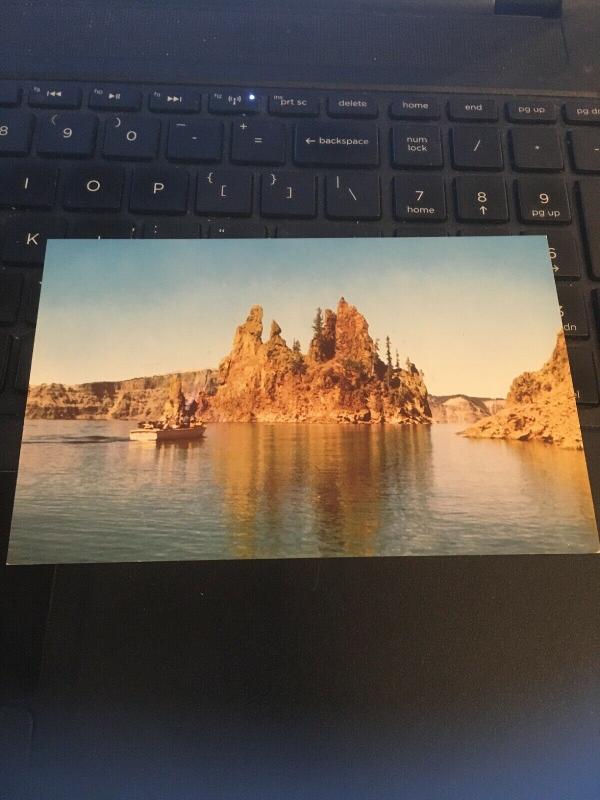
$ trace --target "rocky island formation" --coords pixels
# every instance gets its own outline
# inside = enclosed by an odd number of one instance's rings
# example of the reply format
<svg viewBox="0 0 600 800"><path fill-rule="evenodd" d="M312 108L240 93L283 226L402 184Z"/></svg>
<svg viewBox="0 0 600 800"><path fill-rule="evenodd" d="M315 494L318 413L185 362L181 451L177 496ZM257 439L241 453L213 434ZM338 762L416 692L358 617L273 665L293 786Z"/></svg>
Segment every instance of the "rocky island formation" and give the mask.
<svg viewBox="0 0 600 800"><path fill-rule="evenodd" d="M313 326L313 336L305 354L297 341L288 345L277 322L272 321L268 338L263 341L263 309L253 305L245 322L236 329L231 351L221 362L218 368L180 374L182 392L188 402L198 404L197 415L207 421L285 421L412 424L430 424L432 420L427 389L421 372L407 359L405 368L392 363L388 341L386 362L381 359L365 317L342 297L335 310L318 311ZM173 384L173 374L112 382L89 383L70 386L56 383L30 387L27 405L27 417L33 419L157 419L163 411Z"/></svg>
<svg viewBox="0 0 600 800"><path fill-rule="evenodd" d="M504 439L524 441L539 441L570 449L582 449L582 439L572 382L564 333L560 331L551 357L539 371L523 373L513 380L503 409L491 416L482 420L461 433L466 437Z"/></svg>
<svg viewBox="0 0 600 800"><path fill-rule="evenodd" d="M314 334L306 354L302 353L298 341L289 347L277 322L272 322L268 339L263 342L263 309L259 306L252 306L245 322L237 327L231 351L219 365L215 391L202 392L198 398L200 416L209 421L287 421L416 424L430 424L431 418L427 389L420 371L409 361L405 369L380 360L376 343L371 338L367 321L356 308L341 297L335 312L327 308L323 314L318 310L313 327Z"/></svg>

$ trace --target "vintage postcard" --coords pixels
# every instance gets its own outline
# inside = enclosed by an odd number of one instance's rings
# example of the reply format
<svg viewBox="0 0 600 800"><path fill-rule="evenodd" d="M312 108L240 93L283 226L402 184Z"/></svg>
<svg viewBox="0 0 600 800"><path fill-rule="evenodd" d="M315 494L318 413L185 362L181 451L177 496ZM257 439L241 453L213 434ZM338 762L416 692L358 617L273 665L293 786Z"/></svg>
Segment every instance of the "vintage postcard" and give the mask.
<svg viewBox="0 0 600 800"><path fill-rule="evenodd" d="M559 308L545 237L185 241L51 241L47 251L8 556L11 564L38 563L367 556L597 552L598 534Z"/></svg>

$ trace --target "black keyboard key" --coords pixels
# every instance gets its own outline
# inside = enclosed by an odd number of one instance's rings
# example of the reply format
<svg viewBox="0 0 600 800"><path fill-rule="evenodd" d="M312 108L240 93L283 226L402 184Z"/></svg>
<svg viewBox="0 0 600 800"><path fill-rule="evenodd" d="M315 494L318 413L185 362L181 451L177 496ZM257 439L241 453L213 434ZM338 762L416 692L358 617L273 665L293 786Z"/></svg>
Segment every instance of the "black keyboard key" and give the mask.
<svg viewBox="0 0 600 800"><path fill-rule="evenodd" d="M69 221L67 237L71 239L128 239L133 238L135 231L135 226L132 222L122 218L114 217L104 217L94 218L86 215L79 218Z"/></svg>
<svg viewBox="0 0 600 800"><path fill-rule="evenodd" d="M125 178L125 171L120 167L100 164L98 165L73 168L68 175L65 185L63 202L65 208L72 210L95 210L118 211L121 207L123 190Z"/></svg>
<svg viewBox="0 0 600 800"><path fill-rule="evenodd" d="M499 176L462 176L455 179L455 184L457 215L460 221L491 222L506 222L509 218L505 184L503 178Z"/></svg>
<svg viewBox="0 0 600 800"><path fill-rule="evenodd" d="M82 93L80 87L69 87L58 85L36 85L30 90L28 98L29 105L33 107L44 108L67 109L78 109L81 104Z"/></svg>
<svg viewBox="0 0 600 800"><path fill-rule="evenodd" d="M276 238L354 238L377 237L381 236L381 230L377 227L373 225L358 222L354 224L338 222L333 222L325 226L317 224L305 223L300 223L278 226L276 233Z"/></svg>
<svg viewBox="0 0 600 800"><path fill-rule="evenodd" d="M557 108L553 101L537 100L518 100L507 103L506 109L508 119L513 122L524 122L531 123L542 122L549 123L556 122L557 118Z"/></svg>
<svg viewBox="0 0 600 800"><path fill-rule="evenodd" d="M378 130L374 123L350 121L345 122L337 121L308 121L296 123L294 150L294 161L302 165L357 166L375 166L379 164Z"/></svg>
<svg viewBox="0 0 600 800"><path fill-rule="evenodd" d="M458 169L479 170L501 170L503 166L503 158L502 147L498 130L494 128L478 126L465 126L458 128L453 128L451 132L451 143L453 166Z"/></svg>
<svg viewBox="0 0 600 800"><path fill-rule="evenodd" d="M376 101L371 97L364 95L343 94L328 97L327 104L327 111L330 117L349 118L355 117L375 119L378 115L378 109Z"/></svg>
<svg viewBox="0 0 600 800"><path fill-rule="evenodd" d="M492 122L498 120L498 110L495 100L475 97L459 97L450 99L448 106L448 110L450 118L456 121L481 121Z"/></svg>
<svg viewBox="0 0 600 800"><path fill-rule="evenodd" d="M13 341L13 346L17 346L18 358L14 384L14 388L20 392L27 392L29 385L29 379L32 361L34 340L34 334L33 331L19 337L15 337Z"/></svg>
<svg viewBox="0 0 600 800"><path fill-rule="evenodd" d="M381 215L381 196L379 178L378 174L346 172L340 174L326 176L326 212L329 217L336 219L378 219Z"/></svg>
<svg viewBox="0 0 600 800"><path fill-rule="evenodd" d="M166 113L192 113L200 111L201 107L201 96L198 92L191 90L182 91L174 89L162 89L151 91L149 99L149 107L151 111Z"/></svg>
<svg viewBox="0 0 600 800"><path fill-rule="evenodd" d="M98 122L97 117L93 114L81 113L56 113L42 120L39 125L37 137L37 153L43 156L77 158L88 158L92 156L95 150Z"/></svg>
<svg viewBox="0 0 600 800"><path fill-rule="evenodd" d="M545 234L548 240L549 254L555 278L560 279L576 280L581 278L582 271L581 266L581 258L576 240L571 233L566 230L556 229L549 231L539 231L537 228L522 232L526 235L534 235Z"/></svg>
<svg viewBox="0 0 600 800"><path fill-rule="evenodd" d="M232 124L231 157L232 162L240 164L279 165L285 163L285 126L279 121L251 120L243 119Z"/></svg>
<svg viewBox="0 0 600 800"><path fill-rule="evenodd" d="M21 89L15 84L0 84L0 107L15 107L19 105L21 100Z"/></svg>
<svg viewBox="0 0 600 800"><path fill-rule="evenodd" d="M592 352L584 346L571 346L568 351L571 375L574 387L576 400L579 405L598 405L600 401L596 371Z"/></svg>
<svg viewBox="0 0 600 800"><path fill-rule="evenodd" d="M516 169L524 171L559 171L563 169L564 164L562 151L557 132L554 128L535 128L514 128L510 134L513 162Z"/></svg>
<svg viewBox="0 0 600 800"><path fill-rule="evenodd" d="M134 172L131 191L130 210L134 212L145 213L160 213L183 214L187 211L187 204L189 177L187 171L176 167L148 167L138 169Z"/></svg>
<svg viewBox="0 0 600 800"><path fill-rule="evenodd" d="M397 167L422 168L440 168L443 164L443 158L440 133L439 127L429 125L422 125L407 124L392 126L392 164Z"/></svg>
<svg viewBox="0 0 600 800"><path fill-rule="evenodd" d="M315 176L304 173L281 171L261 175L261 191L260 192L261 215L271 217L303 217L307 218L316 216L317 206L317 185Z"/></svg>
<svg viewBox="0 0 600 800"><path fill-rule="evenodd" d="M98 87L91 90L88 103L89 107L95 110L106 111L136 111L140 110L142 101L142 94L140 90L127 87L121 88L110 88Z"/></svg>
<svg viewBox="0 0 600 800"><path fill-rule="evenodd" d="M600 124L600 102L596 101L585 101L570 101L564 104L564 115L567 122L578 124Z"/></svg>
<svg viewBox="0 0 600 800"><path fill-rule="evenodd" d="M511 232L506 228L493 225L485 226L487 225L481 225L477 226L471 226L463 227L457 231L457 235L466 237L473 236L500 236L511 235Z"/></svg>
<svg viewBox="0 0 600 800"><path fill-rule="evenodd" d="M267 234L266 226L254 222L224 221L210 224L208 231L208 238L215 239L246 238L265 238Z"/></svg>
<svg viewBox="0 0 600 800"><path fill-rule="evenodd" d="M442 176L432 175L415 175L407 174L394 177L393 183L394 203L394 211L396 219L411 221L440 221L445 220L447 215L444 182Z"/></svg>
<svg viewBox="0 0 600 800"><path fill-rule="evenodd" d="M141 238L152 239L198 239L201 235L201 227L199 223L192 219L174 219L164 218L166 219L145 222L142 229Z"/></svg>
<svg viewBox="0 0 600 800"><path fill-rule="evenodd" d="M190 163L211 162L218 162L222 160L223 138L223 123L217 120L191 120L170 121L166 155L168 159L173 161Z"/></svg>
<svg viewBox="0 0 600 800"><path fill-rule="evenodd" d="M0 392L5 388L6 378L11 348L12 340L8 335L0 334Z"/></svg>
<svg viewBox="0 0 600 800"><path fill-rule="evenodd" d="M196 211L201 214L242 215L250 215L252 210L253 174L236 170L217 170L208 172L201 172L198 176L196 198Z"/></svg>
<svg viewBox="0 0 600 800"><path fill-rule="evenodd" d="M561 230L552 230L547 233L547 236L551 260L555 278L560 279L579 279L581 276L581 258L576 240L572 234L567 231Z"/></svg>
<svg viewBox="0 0 600 800"><path fill-rule="evenodd" d="M276 94L269 97L269 112L274 115L281 116L318 116L320 108L319 98L310 96L290 91L285 94Z"/></svg>
<svg viewBox="0 0 600 800"><path fill-rule="evenodd" d="M566 336L574 338L585 338L589 336L589 330L583 294L579 286L575 284L557 283L557 291L563 328Z"/></svg>
<svg viewBox="0 0 600 800"><path fill-rule="evenodd" d="M389 109L390 117L394 119L410 119L433 120L439 119L440 111L438 100L432 96L410 95L405 95L392 102Z"/></svg>
<svg viewBox="0 0 600 800"><path fill-rule="evenodd" d="M35 325L37 320L37 315L39 304L41 288L41 284L39 280L35 280L26 284L23 300L23 317L25 322L31 325Z"/></svg>
<svg viewBox="0 0 600 800"><path fill-rule="evenodd" d="M579 183L579 195L584 231L589 259L589 265L593 277L600 280L600 180L587 180Z"/></svg>
<svg viewBox="0 0 600 800"><path fill-rule="evenodd" d="M600 339L600 288L592 289L592 298L596 319L596 323L598 335Z"/></svg>
<svg viewBox="0 0 600 800"><path fill-rule="evenodd" d="M230 90L219 90L209 94L209 99L208 108L211 113L232 114L248 114L257 113L260 109L260 97L254 92L247 90L234 91Z"/></svg>
<svg viewBox="0 0 600 800"><path fill-rule="evenodd" d="M160 135L160 120L156 118L128 117L115 116L106 120L103 150L103 155L108 158L127 160L150 160L156 157L157 153Z"/></svg>
<svg viewBox="0 0 600 800"><path fill-rule="evenodd" d="M19 156L27 155L30 149L34 123L34 119L33 114L26 112L10 110L0 110L0 156L10 155Z"/></svg>
<svg viewBox="0 0 600 800"><path fill-rule="evenodd" d="M527 223L567 223L571 221L571 209L565 181L561 178L555 177L531 177L517 179L517 191L520 220Z"/></svg>
<svg viewBox="0 0 600 800"><path fill-rule="evenodd" d="M570 132L569 137L573 166L576 171L581 172L600 172L600 130L589 129L587 130L575 130Z"/></svg>
<svg viewBox="0 0 600 800"><path fill-rule="evenodd" d="M448 235L445 228L430 226L425 226L417 227L410 225L403 225L395 230L394 235L397 237L445 237Z"/></svg>
<svg viewBox="0 0 600 800"><path fill-rule="evenodd" d="M47 240L51 238L64 238L66 223L62 220L45 216L35 217L22 216L8 219L5 224L2 237L3 241L0 251L0 257L9 264L24 265L42 265L44 257Z"/></svg>
<svg viewBox="0 0 600 800"><path fill-rule="evenodd" d="M41 162L26 163L9 161L5 162L0 161L0 206L20 208L51 209L54 205L58 175L57 169Z"/></svg>
<svg viewBox="0 0 600 800"><path fill-rule="evenodd" d="M0 324L11 324L15 322L17 318L21 297L23 281L22 275L0 271Z"/></svg>

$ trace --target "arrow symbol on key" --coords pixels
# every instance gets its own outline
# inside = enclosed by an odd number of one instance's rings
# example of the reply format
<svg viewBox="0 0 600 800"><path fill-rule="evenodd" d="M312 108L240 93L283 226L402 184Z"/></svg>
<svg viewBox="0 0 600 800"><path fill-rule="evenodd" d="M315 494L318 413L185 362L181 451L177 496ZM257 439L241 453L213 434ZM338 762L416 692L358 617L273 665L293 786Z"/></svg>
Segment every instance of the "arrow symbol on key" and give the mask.
<svg viewBox="0 0 600 800"><path fill-rule="evenodd" d="M479 210L484 217L487 212L487 207L483 205L482 205Z"/></svg>
<svg viewBox="0 0 600 800"><path fill-rule="evenodd" d="M304 141L308 144L311 144L316 142L316 139L313 139L309 137Z"/></svg>

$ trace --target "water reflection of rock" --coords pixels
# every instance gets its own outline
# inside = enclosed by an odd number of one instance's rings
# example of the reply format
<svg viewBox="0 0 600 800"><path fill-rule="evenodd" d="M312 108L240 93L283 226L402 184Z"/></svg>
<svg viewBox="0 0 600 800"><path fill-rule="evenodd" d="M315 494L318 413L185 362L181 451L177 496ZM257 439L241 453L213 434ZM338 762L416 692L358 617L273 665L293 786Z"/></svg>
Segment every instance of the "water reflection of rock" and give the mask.
<svg viewBox="0 0 600 800"><path fill-rule="evenodd" d="M424 426L401 428L389 426L349 427L336 425L236 424L212 425L212 431L219 434L219 444L213 452L214 479L223 491L223 510L231 536L233 557L268 557L274 553L297 554L314 553L314 541L323 556L368 556L381 553L380 532L394 530L398 538L403 536L403 508L413 508L415 501L427 507L431 468L430 428Z"/></svg>

